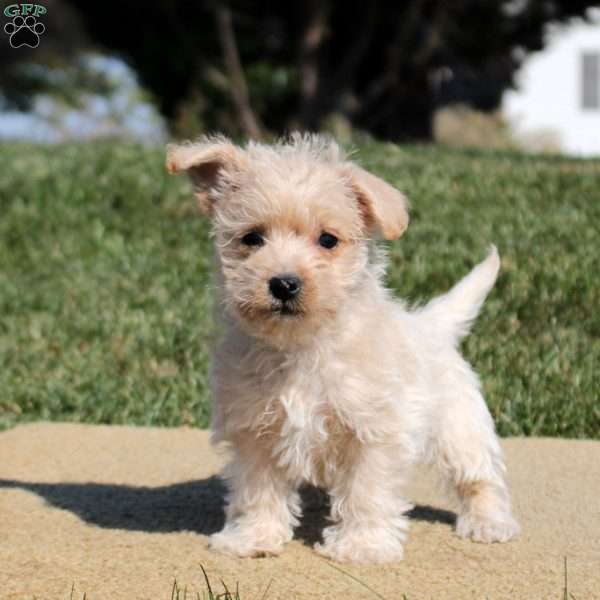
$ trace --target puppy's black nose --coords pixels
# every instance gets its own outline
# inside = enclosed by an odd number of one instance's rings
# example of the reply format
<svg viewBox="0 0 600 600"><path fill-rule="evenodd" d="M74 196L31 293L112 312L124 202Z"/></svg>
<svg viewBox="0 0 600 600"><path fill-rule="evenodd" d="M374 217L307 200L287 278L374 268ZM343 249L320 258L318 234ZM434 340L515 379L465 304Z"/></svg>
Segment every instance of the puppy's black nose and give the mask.
<svg viewBox="0 0 600 600"><path fill-rule="evenodd" d="M283 301L287 301L296 297L301 290L302 284L301 280L297 276L290 274L284 274L271 278L269 282L269 289L271 294L276 298Z"/></svg>

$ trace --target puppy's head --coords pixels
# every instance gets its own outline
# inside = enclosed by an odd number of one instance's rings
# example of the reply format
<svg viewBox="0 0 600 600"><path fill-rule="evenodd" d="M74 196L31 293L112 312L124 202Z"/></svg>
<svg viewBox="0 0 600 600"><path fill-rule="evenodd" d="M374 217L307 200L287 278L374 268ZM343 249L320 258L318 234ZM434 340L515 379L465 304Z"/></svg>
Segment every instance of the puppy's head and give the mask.
<svg viewBox="0 0 600 600"><path fill-rule="evenodd" d="M248 333L279 346L289 345L311 337L325 323L330 322L373 274L369 268L369 243L376 231L388 240L401 236L408 224L407 204L403 195L385 182L344 159L337 145L325 137L293 135L290 140L271 146L251 143L243 149L224 138L205 138L198 143L168 146L167 169L171 172L186 171L191 179L200 210L212 219L224 290L224 299L227 310Z"/></svg>

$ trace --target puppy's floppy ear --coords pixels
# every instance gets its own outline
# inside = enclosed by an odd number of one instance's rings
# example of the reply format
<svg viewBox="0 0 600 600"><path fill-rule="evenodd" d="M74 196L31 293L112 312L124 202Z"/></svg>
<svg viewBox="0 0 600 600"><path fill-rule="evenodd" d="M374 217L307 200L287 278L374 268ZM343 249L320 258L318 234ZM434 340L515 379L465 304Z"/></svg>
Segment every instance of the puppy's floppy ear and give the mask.
<svg viewBox="0 0 600 600"><path fill-rule="evenodd" d="M386 240L398 239L405 231L409 223L408 202L405 196L399 191L383 180L355 165L350 165L348 172L351 187L358 200L361 212L368 227L372 229L378 229Z"/></svg>
<svg viewBox="0 0 600 600"><path fill-rule="evenodd" d="M220 177L225 177L232 172L240 168L243 158L244 152L224 137L206 138L196 143L172 144L167 145L166 169L170 173L186 171L191 179L198 205L202 213L209 216L213 213L214 198L211 197L211 190L218 182Z"/></svg>

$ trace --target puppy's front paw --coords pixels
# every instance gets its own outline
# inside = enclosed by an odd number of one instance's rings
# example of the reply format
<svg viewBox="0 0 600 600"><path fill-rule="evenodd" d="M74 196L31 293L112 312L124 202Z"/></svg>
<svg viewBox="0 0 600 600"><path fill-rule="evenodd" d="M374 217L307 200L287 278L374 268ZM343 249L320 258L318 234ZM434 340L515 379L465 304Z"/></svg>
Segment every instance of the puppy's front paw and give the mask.
<svg viewBox="0 0 600 600"><path fill-rule="evenodd" d="M466 513L458 517L456 527L456 532L459 537L468 538L476 542L486 543L499 542L507 542L520 534L520 527L514 518L509 514L496 517L481 517Z"/></svg>
<svg viewBox="0 0 600 600"><path fill-rule="evenodd" d="M338 562L345 562L365 564L384 563L398 561L403 559L402 535L387 528L368 528L362 527L354 530L344 529L337 526L332 526L324 530L324 544L315 544L315 550L320 554Z"/></svg>
<svg viewBox="0 0 600 600"><path fill-rule="evenodd" d="M270 537L264 535L249 527L237 526L226 526L222 531L212 535L209 539L209 549L213 551L232 556L243 557L257 557L274 556L281 553L285 543L289 538L283 535L274 535Z"/></svg>

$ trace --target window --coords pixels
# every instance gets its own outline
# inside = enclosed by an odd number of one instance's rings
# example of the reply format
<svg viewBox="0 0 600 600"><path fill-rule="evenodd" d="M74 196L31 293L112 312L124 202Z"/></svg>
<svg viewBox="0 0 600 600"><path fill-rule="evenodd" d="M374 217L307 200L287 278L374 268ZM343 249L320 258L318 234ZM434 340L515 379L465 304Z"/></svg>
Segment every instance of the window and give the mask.
<svg viewBox="0 0 600 600"><path fill-rule="evenodd" d="M581 105L583 110L596 109L600 109L600 52L583 52L581 59L581 80L582 84L581 91Z"/></svg>

